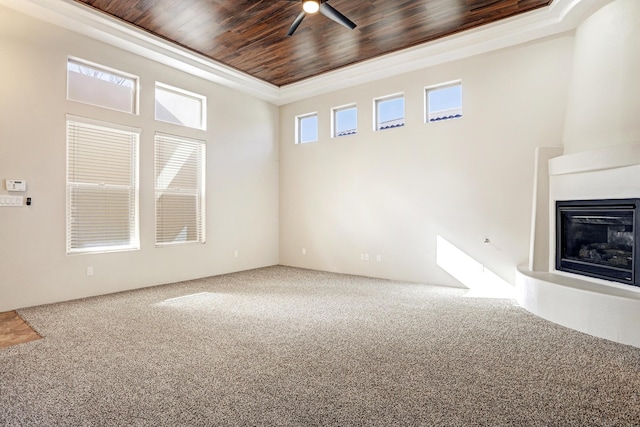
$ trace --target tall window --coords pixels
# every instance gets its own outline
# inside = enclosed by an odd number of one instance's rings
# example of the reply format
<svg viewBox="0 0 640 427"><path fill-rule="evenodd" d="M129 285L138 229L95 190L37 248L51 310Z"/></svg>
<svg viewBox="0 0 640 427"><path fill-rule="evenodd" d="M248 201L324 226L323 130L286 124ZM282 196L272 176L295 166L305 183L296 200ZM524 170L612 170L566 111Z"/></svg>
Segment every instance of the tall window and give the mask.
<svg viewBox="0 0 640 427"><path fill-rule="evenodd" d="M376 126L375 130L381 130L395 128L404 126L405 122L404 101L404 95L398 94L376 99L375 102L375 120Z"/></svg>
<svg viewBox="0 0 640 427"><path fill-rule="evenodd" d="M305 143L318 141L318 117L317 113L311 113L296 117L296 144L301 144Z"/></svg>
<svg viewBox="0 0 640 427"><path fill-rule="evenodd" d="M462 116L462 86L461 82L455 82L426 88L426 109L425 122L435 122L463 117Z"/></svg>
<svg viewBox="0 0 640 427"><path fill-rule="evenodd" d="M67 254L139 249L138 208L138 152L139 130L67 115L67 200L66 204L67 216Z"/></svg>
<svg viewBox="0 0 640 427"><path fill-rule="evenodd" d="M348 105L350 106L337 107L332 110L333 127L333 137L345 136L355 134L357 133L357 109L356 105Z"/></svg>
<svg viewBox="0 0 640 427"><path fill-rule="evenodd" d="M202 130L206 129L206 97L201 95L160 83L156 81L155 90L155 120L171 123Z"/></svg>
<svg viewBox="0 0 640 427"><path fill-rule="evenodd" d="M77 59L69 58L67 62L67 98L70 100L98 106L133 114L137 113L138 78L131 75Z"/></svg>
<svg viewBox="0 0 640 427"><path fill-rule="evenodd" d="M156 246L161 246L191 243L205 243L204 203L205 147L204 141L196 140L160 133L155 134L155 178L156 222Z"/></svg>

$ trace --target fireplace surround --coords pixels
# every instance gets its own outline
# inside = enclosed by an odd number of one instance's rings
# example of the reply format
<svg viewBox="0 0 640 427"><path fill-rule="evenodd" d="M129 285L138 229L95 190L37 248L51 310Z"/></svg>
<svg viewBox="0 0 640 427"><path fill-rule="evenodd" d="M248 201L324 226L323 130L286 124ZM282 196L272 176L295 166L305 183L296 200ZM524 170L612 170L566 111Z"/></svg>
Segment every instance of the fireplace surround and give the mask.
<svg viewBox="0 0 640 427"><path fill-rule="evenodd" d="M633 144L625 144L565 154L562 148L550 147L540 147L536 148L530 253L529 263L516 267L516 287L518 304L532 313L552 322L592 335L640 348L640 289L637 269L633 270L636 285L632 286L629 282L622 283L610 279L604 280L584 274L575 274L556 269L557 229L557 201L587 202L611 200L617 205L622 201L631 201L638 216L636 199L640 199L640 191L637 183L640 176L640 142ZM639 265L637 254L640 248L637 244L632 259L634 267ZM635 238L637 243L639 225L634 223Z"/></svg>
<svg viewBox="0 0 640 427"><path fill-rule="evenodd" d="M556 270L633 285L640 286L640 252L635 247L639 239L638 233L640 229L638 210L640 199L606 199L604 200L584 200L556 201Z"/></svg>

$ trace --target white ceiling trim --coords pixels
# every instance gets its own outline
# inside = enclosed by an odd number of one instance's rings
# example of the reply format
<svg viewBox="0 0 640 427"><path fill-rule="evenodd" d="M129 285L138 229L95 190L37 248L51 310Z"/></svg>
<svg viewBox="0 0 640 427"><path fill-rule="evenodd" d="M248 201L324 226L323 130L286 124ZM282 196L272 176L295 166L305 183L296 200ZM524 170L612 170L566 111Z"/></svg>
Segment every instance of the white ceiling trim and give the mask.
<svg viewBox="0 0 640 427"><path fill-rule="evenodd" d="M537 10L401 51L389 54L279 88L247 74L173 44L104 14L70 0L0 0L0 4L39 19L84 35L199 77L243 92L277 105L283 105L295 101L435 65L523 43L574 29L586 16L613 0L554 0L551 6Z"/></svg>
<svg viewBox="0 0 640 427"><path fill-rule="evenodd" d="M504 48L524 43L575 29L582 20L597 9L615 0L554 0L550 7L539 9L491 24L480 27L397 52L385 55L368 61L310 78L300 82L285 86L280 89L280 99L290 102L376 80Z"/></svg>

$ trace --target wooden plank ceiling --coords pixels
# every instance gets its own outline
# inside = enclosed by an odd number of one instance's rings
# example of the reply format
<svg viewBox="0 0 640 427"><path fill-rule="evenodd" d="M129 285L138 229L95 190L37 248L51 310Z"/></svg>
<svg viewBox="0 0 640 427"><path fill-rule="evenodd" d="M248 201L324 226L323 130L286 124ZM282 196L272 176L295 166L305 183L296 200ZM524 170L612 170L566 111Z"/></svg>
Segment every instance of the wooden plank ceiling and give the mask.
<svg viewBox="0 0 640 427"><path fill-rule="evenodd" d="M286 36L288 29L302 9L301 1L290 0L75 0L179 45L277 86L287 85L343 67L516 15L549 5L551 0L329 0L329 4L358 25L351 31L320 14L307 15L293 36Z"/></svg>

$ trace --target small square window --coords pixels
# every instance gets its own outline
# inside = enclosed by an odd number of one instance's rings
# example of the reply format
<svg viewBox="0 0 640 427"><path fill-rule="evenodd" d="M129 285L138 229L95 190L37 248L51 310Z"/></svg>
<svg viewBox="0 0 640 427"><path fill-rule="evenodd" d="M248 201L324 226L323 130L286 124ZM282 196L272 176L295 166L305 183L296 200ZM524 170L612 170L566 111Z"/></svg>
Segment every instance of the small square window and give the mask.
<svg viewBox="0 0 640 427"><path fill-rule="evenodd" d="M301 144L305 143L318 141L318 118L317 113L312 113L296 117L296 144Z"/></svg>
<svg viewBox="0 0 640 427"><path fill-rule="evenodd" d="M375 120L376 126L375 130L382 130L400 127L404 126L405 122L404 111L404 96L400 94L377 99L375 101L375 113L376 115Z"/></svg>
<svg viewBox="0 0 640 427"><path fill-rule="evenodd" d="M462 85L459 81L455 83L435 86L426 89L426 113L425 122L436 122L444 120L454 119L462 117Z"/></svg>
<svg viewBox="0 0 640 427"><path fill-rule="evenodd" d="M206 97L201 95L197 94L156 82L155 91L155 120L181 125L192 128L206 130Z"/></svg>
<svg viewBox="0 0 640 427"><path fill-rule="evenodd" d="M137 113L138 78L133 76L98 65L76 59L69 58L67 62L67 99L74 101L133 114Z"/></svg>
<svg viewBox="0 0 640 427"><path fill-rule="evenodd" d="M357 107L353 105L335 108L332 110L333 124L333 137L337 137L356 134L357 132Z"/></svg>

